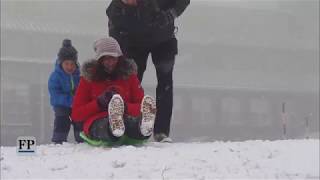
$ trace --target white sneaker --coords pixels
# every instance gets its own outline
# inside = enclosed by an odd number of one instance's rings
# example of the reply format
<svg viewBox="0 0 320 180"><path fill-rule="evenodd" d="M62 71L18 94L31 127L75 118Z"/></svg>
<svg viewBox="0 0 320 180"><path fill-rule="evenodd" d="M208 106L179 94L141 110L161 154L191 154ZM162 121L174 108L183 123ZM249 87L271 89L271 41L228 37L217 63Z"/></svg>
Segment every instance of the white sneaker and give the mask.
<svg viewBox="0 0 320 180"><path fill-rule="evenodd" d="M163 143L171 143L174 141L172 139L163 133L158 133L160 134L154 134L154 137L155 141Z"/></svg>
<svg viewBox="0 0 320 180"><path fill-rule="evenodd" d="M141 103L141 108L142 118L140 126L140 131L143 136L150 136L153 132L154 125L156 113L156 101L151 96L145 95Z"/></svg>
<svg viewBox="0 0 320 180"><path fill-rule="evenodd" d="M123 121L124 108L124 104L123 100L119 94L115 94L111 99L108 106L109 120L109 126L113 135L117 137L119 137L123 135L125 131L124 120Z"/></svg>

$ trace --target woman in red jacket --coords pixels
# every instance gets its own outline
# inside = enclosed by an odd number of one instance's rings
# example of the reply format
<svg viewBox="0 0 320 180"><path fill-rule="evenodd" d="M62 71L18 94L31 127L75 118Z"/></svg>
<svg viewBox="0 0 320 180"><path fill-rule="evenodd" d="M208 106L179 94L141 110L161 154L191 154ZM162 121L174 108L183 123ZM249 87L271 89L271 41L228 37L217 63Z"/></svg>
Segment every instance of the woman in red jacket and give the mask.
<svg viewBox="0 0 320 180"><path fill-rule="evenodd" d="M153 131L154 122L156 110L155 100L149 96L144 96L144 92L136 75L137 68L133 60L124 58L123 54L117 41L111 37L107 37L97 40L94 44L94 48L96 55L95 59L85 62L82 67L82 73L77 91L74 97L72 108L72 120L75 122L84 122L83 131L81 137L88 142L94 145L99 145L103 142L123 144L123 139L145 140L149 138Z"/></svg>

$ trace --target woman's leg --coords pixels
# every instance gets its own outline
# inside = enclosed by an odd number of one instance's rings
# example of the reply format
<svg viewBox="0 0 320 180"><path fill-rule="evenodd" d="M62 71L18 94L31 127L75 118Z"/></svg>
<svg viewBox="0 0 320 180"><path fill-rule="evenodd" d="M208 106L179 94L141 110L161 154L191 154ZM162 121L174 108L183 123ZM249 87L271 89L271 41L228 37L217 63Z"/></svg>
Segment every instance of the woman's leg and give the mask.
<svg viewBox="0 0 320 180"><path fill-rule="evenodd" d="M151 136L145 136L141 134L140 127L141 122L142 118L141 116L137 117L128 116L124 118L126 119L124 120L126 129L125 134L127 137L139 140L144 140L149 138Z"/></svg>
<svg viewBox="0 0 320 180"><path fill-rule="evenodd" d="M109 127L109 121L107 116L106 118L98 119L94 121L89 130L90 139L91 138L98 140L109 141L110 141L114 142L120 139L118 138L120 137L115 137L111 132L110 128Z"/></svg>

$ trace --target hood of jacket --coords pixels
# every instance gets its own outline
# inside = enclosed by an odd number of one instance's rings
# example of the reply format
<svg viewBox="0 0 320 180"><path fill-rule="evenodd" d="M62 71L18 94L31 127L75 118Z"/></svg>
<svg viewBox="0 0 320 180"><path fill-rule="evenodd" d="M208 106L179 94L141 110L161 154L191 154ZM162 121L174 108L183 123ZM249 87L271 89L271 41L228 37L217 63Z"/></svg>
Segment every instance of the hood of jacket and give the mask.
<svg viewBox="0 0 320 180"><path fill-rule="evenodd" d="M121 76L119 78L127 79L130 75L138 73L137 72L137 66L133 59L128 59L126 58L122 60L119 60L117 69L115 70L120 71L117 73ZM83 64L81 68L81 76L85 78L86 80L90 81L94 81L94 77L96 72L96 69L99 64L98 65L98 60L94 59L90 59L83 63Z"/></svg>

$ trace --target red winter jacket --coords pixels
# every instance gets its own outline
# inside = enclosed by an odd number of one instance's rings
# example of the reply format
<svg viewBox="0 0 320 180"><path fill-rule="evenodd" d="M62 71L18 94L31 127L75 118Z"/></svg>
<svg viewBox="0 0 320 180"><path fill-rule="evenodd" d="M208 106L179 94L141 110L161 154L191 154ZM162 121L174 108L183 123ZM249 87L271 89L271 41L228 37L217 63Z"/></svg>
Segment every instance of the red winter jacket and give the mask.
<svg viewBox="0 0 320 180"><path fill-rule="evenodd" d="M126 59L124 64L125 64L124 69L125 67L126 74L114 80L95 81L92 79L95 67L98 64L96 60L92 60L85 63L82 68L82 74L78 88L73 100L71 120L75 122L84 122L83 130L85 134L89 135L89 129L91 125L95 120L100 119L108 115L108 111L101 111L97 103L97 97L105 91L111 88L115 88L120 95L123 99L127 107L126 114L133 116L140 116L140 104L144 96L144 92L137 77L135 72L136 66L132 60Z"/></svg>

